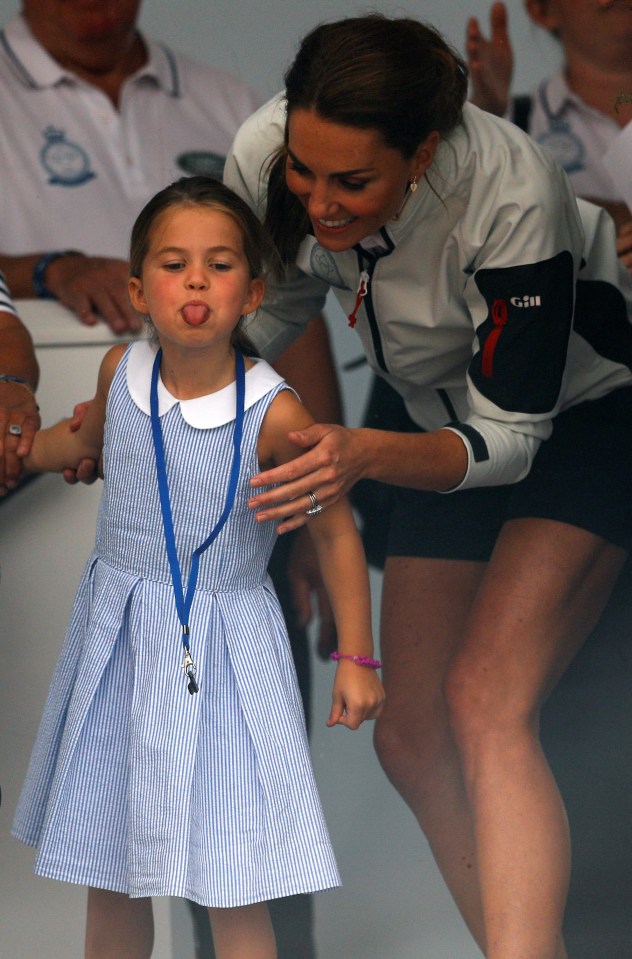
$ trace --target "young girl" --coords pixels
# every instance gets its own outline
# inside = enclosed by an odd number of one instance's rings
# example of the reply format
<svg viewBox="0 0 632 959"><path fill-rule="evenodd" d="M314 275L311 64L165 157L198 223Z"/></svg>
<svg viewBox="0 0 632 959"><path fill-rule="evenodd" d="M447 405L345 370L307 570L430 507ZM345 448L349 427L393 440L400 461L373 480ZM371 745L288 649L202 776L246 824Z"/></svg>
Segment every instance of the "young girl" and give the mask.
<svg viewBox="0 0 632 959"><path fill-rule="evenodd" d="M96 396L77 433L64 422L38 434L27 467L57 472L103 452L105 478L94 553L84 573L14 824L14 835L39 849L36 873L89 886L86 956L118 955L123 943L128 959L149 957L152 947L151 895L182 895L209 907L218 959L272 959L276 952L265 900L335 886L339 881L311 770L301 707L283 621L266 569L275 534L247 508L250 477L263 466L284 463L296 455L287 433L312 422L298 399L267 364L245 356L239 318L256 310L264 293L263 262L271 256L268 241L254 214L231 191L205 176L180 180L156 195L140 214L132 232L130 295L135 308L149 317L154 341L111 348L101 365ZM359 538L347 503L323 512L314 496L310 509L310 526L336 617L340 651L328 724L354 728L380 713L384 692L373 668L368 579Z"/></svg>

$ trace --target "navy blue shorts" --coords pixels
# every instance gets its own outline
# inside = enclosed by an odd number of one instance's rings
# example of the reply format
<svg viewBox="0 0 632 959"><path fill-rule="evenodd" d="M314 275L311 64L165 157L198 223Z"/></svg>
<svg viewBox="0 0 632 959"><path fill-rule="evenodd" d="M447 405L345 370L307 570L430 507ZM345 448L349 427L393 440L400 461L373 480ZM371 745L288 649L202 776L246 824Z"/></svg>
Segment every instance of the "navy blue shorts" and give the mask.
<svg viewBox="0 0 632 959"><path fill-rule="evenodd" d="M545 518L569 524L592 532L613 544L629 549L632 545L632 391L631 387L615 391L598 400L579 404L556 416L552 436L540 446L528 476L517 484L471 489L445 494L404 489L397 489L388 537L387 555L461 559L487 562L504 521L517 518Z"/></svg>

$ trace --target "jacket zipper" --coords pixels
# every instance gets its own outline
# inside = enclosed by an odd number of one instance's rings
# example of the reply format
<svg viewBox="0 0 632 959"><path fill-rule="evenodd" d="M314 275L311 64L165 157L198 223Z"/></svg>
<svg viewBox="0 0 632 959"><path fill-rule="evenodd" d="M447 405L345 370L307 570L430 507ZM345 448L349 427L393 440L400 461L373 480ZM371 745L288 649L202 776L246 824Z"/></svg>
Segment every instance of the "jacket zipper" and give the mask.
<svg viewBox="0 0 632 959"><path fill-rule="evenodd" d="M392 241L384 229L380 230L388 248L373 255L358 246L356 249L360 274L360 286L358 290L356 306L351 316L356 316L361 302L363 302L371 333L373 347L376 363L385 372L389 372L385 361L380 332L372 300L372 287L371 282L379 259L392 253L395 247ZM364 281L364 293L359 295Z"/></svg>
<svg viewBox="0 0 632 959"><path fill-rule="evenodd" d="M497 299L493 302L491 313L493 324L493 328L486 340L483 348L481 370L484 377L489 378L493 378L493 366L494 356L500 336L507 322L507 303L503 300Z"/></svg>
<svg viewBox="0 0 632 959"><path fill-rule="evenodd" d="M356 296L356 301L352 312L348 317L348 324L351 328L355 327L357 318L357 313L363 298L367 295L370 278L369 273L365 270L360 271L360 281Z"/></svg>

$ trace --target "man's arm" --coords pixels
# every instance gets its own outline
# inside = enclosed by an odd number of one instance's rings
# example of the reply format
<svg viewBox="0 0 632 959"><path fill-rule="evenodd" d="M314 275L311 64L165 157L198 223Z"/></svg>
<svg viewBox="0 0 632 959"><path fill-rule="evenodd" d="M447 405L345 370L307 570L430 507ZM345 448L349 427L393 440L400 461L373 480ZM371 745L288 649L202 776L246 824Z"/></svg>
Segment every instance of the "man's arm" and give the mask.
<svg viewBox="0 0 632 959"><path fill-rule="evenodd" d="M39 376L39 369L30 334L18 317L11 312L0 310L0 495L17 486L22 472L22 458L29 453L35 433L41 424L35 394Z"/></svg>
<svg viewBox="0 0 632 959"><path fill-rule="evenodd" d="M0 268L4 273L14 296L20 298L42 297L56 299L73 312L81 322L87 325L93 325L103 319L115 333L141 330L143 319L131 308L127 288L129 271L127 261L106 257L87 256L79 251L44 251L21 256L7 256L0 253Z"/></svg>

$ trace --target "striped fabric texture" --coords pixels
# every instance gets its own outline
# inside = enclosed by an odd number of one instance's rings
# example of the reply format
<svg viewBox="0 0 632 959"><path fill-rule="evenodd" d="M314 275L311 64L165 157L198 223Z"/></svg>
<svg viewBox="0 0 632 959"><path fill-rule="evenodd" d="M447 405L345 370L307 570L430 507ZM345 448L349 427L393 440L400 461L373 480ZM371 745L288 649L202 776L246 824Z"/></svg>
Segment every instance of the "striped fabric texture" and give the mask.
<svg viewBox="0 0 632 959"><path fill-rule="evenodd" d="M14 836L38 848L35 870L40 875L140 896L181 895L207 906L230 907L339 885L339 878L313 776L301 704L284 622L266 567L276 534L269 524L257 524L247 505L250 477L258 471L257 438L266 409L283 385L277 386L245 412L242 463L235 506L219 537L201 558L198 585L191 612L191 648L201 692L190 696L183 671L181 638L162 529L149 417L131 401L125 374L128 351L117 369L109 395L104 453L105 475L95 550L84 571L14 822ZM223 508L232 451L233 421L207 430L188 425L177 404L161 417L176 538L184 582L191 553L209 533Z"/></svg>
<svg viewBox="0 0 632 959"><path fill-rule="evenodd" d="M4 275L0 270L0 312L5 312L17 316L16 310L7 286Z"/></svg>

